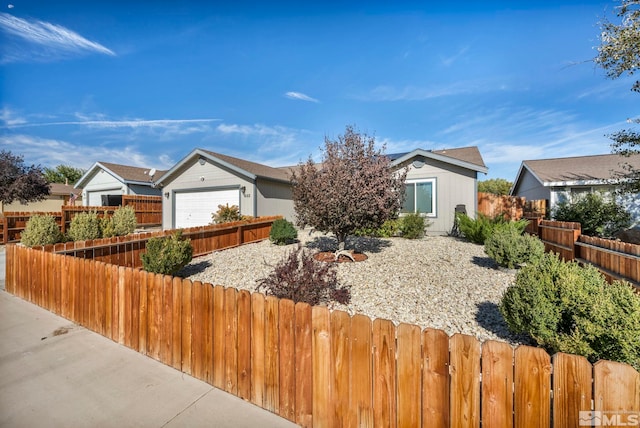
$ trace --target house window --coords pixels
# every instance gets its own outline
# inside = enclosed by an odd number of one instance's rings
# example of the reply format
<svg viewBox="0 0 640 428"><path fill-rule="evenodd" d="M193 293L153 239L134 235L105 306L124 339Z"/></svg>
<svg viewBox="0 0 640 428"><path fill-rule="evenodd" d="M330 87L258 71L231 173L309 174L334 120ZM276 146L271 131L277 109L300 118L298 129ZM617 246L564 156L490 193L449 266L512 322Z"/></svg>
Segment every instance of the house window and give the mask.
<svg viewBox="0 0 640 428"><path fill-rule="evenodd" d="M405 183L405 201L402 210L403 213L418 213L425 214L428 216L436 216L436 192L435 179L422 179L420 180L410 180Z"/></svg>

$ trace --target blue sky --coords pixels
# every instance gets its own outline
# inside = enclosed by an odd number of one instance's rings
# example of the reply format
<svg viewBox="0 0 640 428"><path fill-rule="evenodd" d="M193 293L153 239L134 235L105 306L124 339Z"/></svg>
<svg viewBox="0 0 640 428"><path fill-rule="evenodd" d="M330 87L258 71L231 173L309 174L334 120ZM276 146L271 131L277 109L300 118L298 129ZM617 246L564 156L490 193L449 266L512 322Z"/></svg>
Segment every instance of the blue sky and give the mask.
<svg viewBox="0 0 640 428"><path fill-rule="evenodd" d="M310 157L319 160L325 136L336 138L349 125L376 137L388 152L478 146L490 171L486 178L514 179L521 160L610 153L610 141L606 135L629 126L625 120L638 115L638 96L630 91L632 78L609 80L593 61L598 43L599 23L605 16L615 20L614 11L619 2L597 1L349 2L252 2L28 1L14 0L0 6L0 148L24 155L25 161L50 167L65 164L88 169L97 160L166 170L196 147L275 166L293 165Z"/></svg>

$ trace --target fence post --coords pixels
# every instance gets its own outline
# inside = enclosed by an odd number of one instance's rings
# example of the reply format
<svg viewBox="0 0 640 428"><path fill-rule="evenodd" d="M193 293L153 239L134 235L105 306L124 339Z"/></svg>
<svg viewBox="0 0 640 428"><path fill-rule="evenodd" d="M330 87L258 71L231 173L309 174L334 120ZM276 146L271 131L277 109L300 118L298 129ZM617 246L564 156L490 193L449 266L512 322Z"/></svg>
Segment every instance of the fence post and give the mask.
<svg viewBox="0 0 640 428"><path fill-rule="evenodd" d="M3 244L5 244L5 246L8 242L8 218L5 216L2 217L3 229Z"/></svg>

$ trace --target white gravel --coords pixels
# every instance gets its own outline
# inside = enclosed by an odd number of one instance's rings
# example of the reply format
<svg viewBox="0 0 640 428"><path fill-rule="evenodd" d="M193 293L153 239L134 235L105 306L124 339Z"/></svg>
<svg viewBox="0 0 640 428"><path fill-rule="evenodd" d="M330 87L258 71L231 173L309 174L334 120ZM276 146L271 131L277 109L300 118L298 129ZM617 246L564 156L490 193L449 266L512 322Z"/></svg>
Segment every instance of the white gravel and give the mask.
<svg viewBox="0 0 640 428"><path fill-rule="evenodd" d="M336 304L332 308L344 310L351 314L360 313L371 317L391 320L395 323L406 323L441 329L449 334L462 333L472 335L483 341L493 339L506 341L514 345L527 342L526 338L510 334L497 306L505 289L514 281L515 273L499 270L484 252L483 247L448 236L429 236L419 240L352 238L349 243L369 256L364 262L337 264L339 285L351 286L352 299L348 307ZM258 280L268 276L274 266L289 252L296 249L296 245L278 246L266 241L216 252L193 260L180 274L193 280L254 291ZM299 243L315 251L331 249L336 245L332 237L304 230L299 233Z"/></svg>

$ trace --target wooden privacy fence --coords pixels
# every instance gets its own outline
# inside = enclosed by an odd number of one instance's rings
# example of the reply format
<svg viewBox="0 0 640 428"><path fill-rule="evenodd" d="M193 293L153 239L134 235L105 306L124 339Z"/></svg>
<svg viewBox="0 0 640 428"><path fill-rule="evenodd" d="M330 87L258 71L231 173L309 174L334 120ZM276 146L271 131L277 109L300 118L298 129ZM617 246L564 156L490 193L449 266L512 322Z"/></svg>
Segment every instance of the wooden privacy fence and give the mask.
<svg viewBox="0 0 640 428"><path fill-rule="evenodd" d="M10 242L18 242L25 227L31 216L38 214L39 215L49 215L54 217L57 224L61 227L62 223L62 216L61 212L5 212L0 214L0 244L6 244Z"/></svg>
<svg viewBox="0 0 640 428"><path fill-rule="evenodd" d="M132 206L136 213L136 221L140 227L159 226L162 224L162 198L159 196L122 195L122 206ZM118 207L116 206L72 206L66 205L62 207L62 214L64 221L62 230L63 234L69 228L71 221L76 214L82 212L89 212L96 211L101 218L105 214L111 216Z"/></svg>
<svg viewBox="0 0 640 428"><path fill-rule="evenodd" d="M154 237L161 237L173 234L174 230L142 233L124 236L84 241L74 241L35 248L51 252L100 261L121 266L138 268L142 266L140 255L145 251L148 240ZM271 217L261 217L249 220L182 229L182 236L191 240L194 257L208 254L214 251L232 247L269 238L271 227L274 220L282 218L280 215Z"/></svg>
<svg viewBox="0 0 640 428"><path fill-rule="evenodd" d="M87 212L96 211L101 218L106 213L110 217L118 207L110 206L78 206L62 205L60 212L5 212L0 215L0 244L6 244L12 242L19 242L21 234L31 216L38 214L41 215L50 215L54 217L62 233L65 233L69 227L72 219L78 212ZM137 223L139 227L160 226L162 223L162 198L157 196L122 195L122 206L131 206L135 209Z"/></svg>
<svg viewBox="0 0 640 428"><path fill-rule="evenodd" d="M629 244L618 241L582 235L580 223L570 222L546 221L540 221L539 230L539 236L545 246L545 251L558 253L564 259L568 261L575 260L581 263L593 265L601 271L609 282L616 280L624 280L630 283L640 290L640 245Z"/></svg>
<svg viewBox="0 0 640 428"><path fill-rule="evenodd" d="M478 205L477 212L492 218L501 215L505 215L506 218L510 220L517 220L523 217L525 201L525 197L516 197L505 195L497 195L489 193L478 192L477 196L478 200Z"/></svg>
<svg viewBox="0 0 640 428"><path fill-rule="evenodd" d="M473 337L459 334L449 337L444 331L403 324L396 326L391 322L310 305L180 278L153 274L145 271L11 245L7 247L7 290L126 346L305 427L515 427L561 427L578 426L581 411L627 412L623 417L640 413L640 374L628 365L605 360L592 365L582 357L565 354L550 356L540 348L521 346L515 349L503 342L489 341L482 344Z"/></svg>

